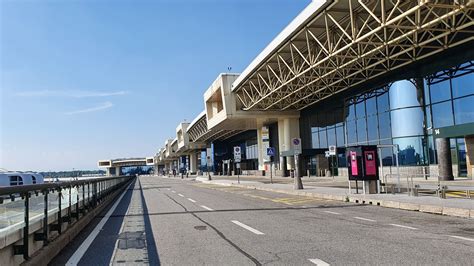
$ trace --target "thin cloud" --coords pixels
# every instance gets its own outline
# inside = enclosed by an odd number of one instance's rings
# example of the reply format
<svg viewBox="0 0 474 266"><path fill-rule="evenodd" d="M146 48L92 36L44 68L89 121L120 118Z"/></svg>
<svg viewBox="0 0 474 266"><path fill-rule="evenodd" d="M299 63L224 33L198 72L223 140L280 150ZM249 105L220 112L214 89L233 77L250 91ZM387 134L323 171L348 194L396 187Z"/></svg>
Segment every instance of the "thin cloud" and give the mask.
<svg viewBox="0 0 474 266"><path fill-rule="evenodd" d="M113 103L109 102L105 102L97 106L90 108L79 110L68 112L64 114L68 115L73 115L77 114L94 112L107 109L112 107L114 106Z"/></svg>
<svg viewBox="0 0 474 266"><path fill-rule="evenodd" d="M119 96L128 94L128 91L122 91L100 92L90 91L78 90L74 91L52 90L42 90L40 91L26 91L17 93L16 96L25 97L66 97L79 98L98 97Z"/></svg>

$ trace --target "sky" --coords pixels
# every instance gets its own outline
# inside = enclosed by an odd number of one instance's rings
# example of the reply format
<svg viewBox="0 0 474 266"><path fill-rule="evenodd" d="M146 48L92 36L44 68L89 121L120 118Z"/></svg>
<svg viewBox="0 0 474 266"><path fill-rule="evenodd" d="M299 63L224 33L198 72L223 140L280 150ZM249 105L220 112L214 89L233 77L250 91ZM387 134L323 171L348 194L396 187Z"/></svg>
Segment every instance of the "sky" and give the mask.
<svg viewBox="0 0 474 266"><path fill-rule="evenodd" d="M50 1L0 0L0 168L11 170L32 170L36 171L85 169L97 169L97 161L103 159L153 156L168 138L175 138L177 125L183 121L192 121L204 108L203 93L221 72L241 73L278 33L309 4L310 0L178 0L159 1L131 0L60 0Z"/></svg>

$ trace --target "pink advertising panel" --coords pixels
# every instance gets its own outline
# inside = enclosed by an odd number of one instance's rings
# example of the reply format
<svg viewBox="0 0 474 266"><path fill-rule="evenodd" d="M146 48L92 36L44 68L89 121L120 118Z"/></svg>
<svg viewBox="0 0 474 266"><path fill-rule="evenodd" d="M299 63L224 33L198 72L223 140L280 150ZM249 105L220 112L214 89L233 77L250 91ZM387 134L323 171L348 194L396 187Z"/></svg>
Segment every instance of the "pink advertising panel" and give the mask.
<svg viewBox="0 0 474 266"><path fill-rule="evenodd" d="M358 170L357 157L357 153L354 151L350 151L351 168L352 175L355 176L359 175Z"/></svg>
<svg viewBox="0 0 474 266"><path fill-rule="evenodd" d="M364 151L365 169L366 175L376 175L377 167L376 168L376 163L375 152L373 151Z"/></svg>

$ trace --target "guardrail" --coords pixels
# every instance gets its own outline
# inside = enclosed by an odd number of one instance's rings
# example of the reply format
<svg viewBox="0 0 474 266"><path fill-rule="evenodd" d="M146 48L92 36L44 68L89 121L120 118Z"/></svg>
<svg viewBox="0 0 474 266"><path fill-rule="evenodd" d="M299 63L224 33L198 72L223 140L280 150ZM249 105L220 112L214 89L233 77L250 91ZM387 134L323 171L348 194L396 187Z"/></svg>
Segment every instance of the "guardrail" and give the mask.
<svg viewBox="0 0 474 266"><path fill-rule="evenodd" d="M119 176L93 179L89 179L29 185L6 187L0 188L0 240L0 250L13 245L13 255L23 255L23 260L28 260L31 253L30 244L36 250L42 247L36 241L42 241L44 246L48 245L53 233L57 236L63 233L64 223L71 224L74 218L78 222L82 217L108 197L111 193L124 186L135 177L129 176ZM34 238L30 240L30 230Z"/></svg>
<svg viewBox="0 0 474 266"><path fill-rule="evenodd" d="M435 191L436 195L441 198L446 198L446 193L450 191L465 191L465 198L471 198L471 191L474 191L474 186L472 185L447 184L439 180L438 179L437 184L416 184L414 181L414 177L424 177L426 180L430 175L411 175L407 176L407 180L408 196L419 196L419 190L428 190Z"/></svg>

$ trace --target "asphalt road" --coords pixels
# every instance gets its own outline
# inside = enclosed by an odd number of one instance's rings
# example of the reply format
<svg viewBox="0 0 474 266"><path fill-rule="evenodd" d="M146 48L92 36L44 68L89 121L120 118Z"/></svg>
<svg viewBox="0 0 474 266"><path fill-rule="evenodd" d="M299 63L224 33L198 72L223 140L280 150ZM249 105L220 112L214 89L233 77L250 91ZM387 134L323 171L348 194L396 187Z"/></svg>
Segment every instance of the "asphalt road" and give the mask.
<svg viewBox="0 0 474 266"><path fill-rule="evenodd" d="M166 179L159 177L141 177L126 192L109 219L105 213L87 228L52 261L53 265L64 264L72 258L78 259L78 265L136 264L167 265L256 265L266 264L279 265L395 265L419 264L428 265L474 265L474 224L473 220L370 206L366 206L262 191L205 184L189 180ZM89 246L84 246L85 241L95 231L99 233ZM101 231L95 229L102 219L106 219ZM78 258L78 250L84 253Z"/></svg>

